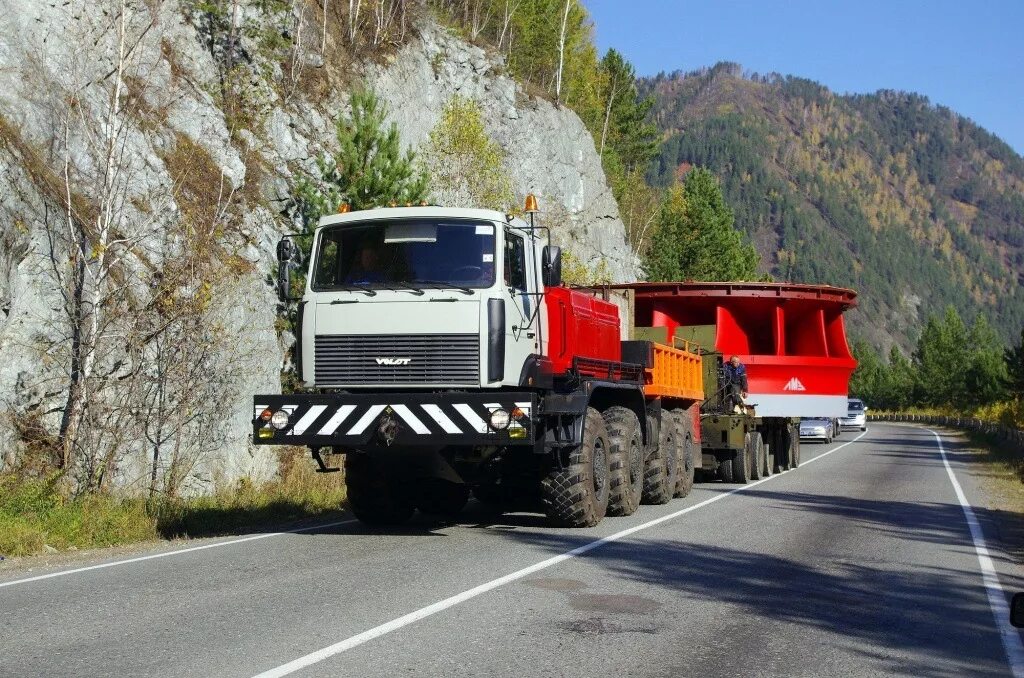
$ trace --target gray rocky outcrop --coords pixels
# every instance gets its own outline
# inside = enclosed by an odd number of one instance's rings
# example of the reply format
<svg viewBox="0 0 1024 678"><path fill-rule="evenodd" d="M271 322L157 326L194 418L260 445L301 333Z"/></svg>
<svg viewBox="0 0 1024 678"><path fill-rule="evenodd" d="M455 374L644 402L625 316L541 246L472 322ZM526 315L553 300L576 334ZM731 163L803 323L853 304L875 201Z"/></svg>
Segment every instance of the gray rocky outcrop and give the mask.
<svg viewBox="0 0 1024 678"><path fill-rule="evenodd" d="M221 178L217 196L234 191L247 194L231 217L233 245L245 263L217 288L221 297L210 313L235 338L224 347L223 362L245 366L232 372L231 403L212 415L223 443L200 459L185 485L197 492L219 479L268 477L277 465L271 448L254 448L249 441L250 394L278 391L285 347L275 324L276 299L267 279L277 236L291 227L281 211L297 175L313 170L316 154L334 145L333 117L345 110L346 92L334 89L314 102L297 93L285 103L269 81L260 84L271 102L257 125L233 129L213 98L218 69L193 25L174 1L160 7L153 30L138 46L139 79L128 83L144 96L146 117L132 122L126 147L131 151L131 176L125 187L126 223L147 223L153 234L136 233L141 250L156 251L160 224L173 223L185 206L170 198L176 182L168 158L180 143L192 143L206 155ZM40 338L60 325L59 298L47 273L47 238L42 223L62 207L18 148L27 148L59 178L65 159L84 173L96 167L85 141L71 140L67 159L52 152L61 133L58 89L78 80L107 77L110 51L68 38L77 21L90 28L103 22L100 3L3 2L0 20L0 120L7 131L0 147L0 466L13 461L20 444L11 419L35 411L53 430L61 401L60 366L42 351ZM476 100L484 110L488 132L507 152L507 168L518 198L532 191L540 197L544 223L583 263L605 262L605 269L615 281L635 279L638 269L592 139L579 118L569 110L529 96L502 71L502 60L457 38L428 19L417 26L416 37L383 62L361 66L363 79L384 98L406 144L418 149L439 119L445 103L456 94ZM137 488L146 468L146 444L132 440L119 467L123 484ZM152 275L142 265L129 265L143 291ZM103 105L99 98L77 104L86 109Z"/></svg>

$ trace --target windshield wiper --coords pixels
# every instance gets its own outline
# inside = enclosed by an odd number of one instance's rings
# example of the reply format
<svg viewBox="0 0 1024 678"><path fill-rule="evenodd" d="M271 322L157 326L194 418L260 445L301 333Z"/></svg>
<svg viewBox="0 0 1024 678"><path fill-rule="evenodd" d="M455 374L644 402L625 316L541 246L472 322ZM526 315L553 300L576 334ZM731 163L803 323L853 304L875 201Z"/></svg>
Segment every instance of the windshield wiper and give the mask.
<svg viewBox="0 0 1024 678"><path fill-rule="evenodd" d="M425 294L424 290L415 286L411 283L404 281L397 281L394 283L403 287L391 288L397 291L407 291L419 296L421 296Z"/></svg>
<svg viewBox="0 0 1024 678"><path fill-rule="evenodd" d="M467 295L471 295L473 293L471 288L453 284L445 281L431 280L417 279L412 282L430 286L434 286L446 289L455 289Z"/></svg>
<svg viewBox="0 0 1024 678"><path fill-rule="evenodd" d="M348 283L350 284L332 286L331 289L335 290L350 291L359 291L364 293L368 296L376 296L377 292L369 287L369 283Z"/></svg>

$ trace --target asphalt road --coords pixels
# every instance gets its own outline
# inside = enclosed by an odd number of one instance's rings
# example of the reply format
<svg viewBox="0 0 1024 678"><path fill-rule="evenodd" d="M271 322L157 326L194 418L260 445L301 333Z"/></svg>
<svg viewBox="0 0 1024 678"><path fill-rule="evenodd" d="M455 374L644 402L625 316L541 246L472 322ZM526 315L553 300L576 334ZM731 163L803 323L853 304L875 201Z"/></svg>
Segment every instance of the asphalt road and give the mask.
<svg viewBox="0 0 1024 678"><path fill-rule="evenodd" d="M863 437L848 432L830 446L804 444L802 468L744 488L716 483L697 485L690 497L583 530L548 529L537 515L518 514L495 519L472 507L457 525L417 522L400 533L374 534L355 524L278 535L26 582L50 571L4 572L0 577L0 676L111 675L251 676L268 671L310 676L618 676L849 675L982 676L1024 675L1019 635L1004 624L1002 638L991 605L1024 585L1022 568L989 543L995 575L985 580L967 522L933 435L918 427L877 424ZM947 457L968 501L980 491L955 444L945 439ZM982 533L990 535L994 525L984 510L974 509Z"/></svg>

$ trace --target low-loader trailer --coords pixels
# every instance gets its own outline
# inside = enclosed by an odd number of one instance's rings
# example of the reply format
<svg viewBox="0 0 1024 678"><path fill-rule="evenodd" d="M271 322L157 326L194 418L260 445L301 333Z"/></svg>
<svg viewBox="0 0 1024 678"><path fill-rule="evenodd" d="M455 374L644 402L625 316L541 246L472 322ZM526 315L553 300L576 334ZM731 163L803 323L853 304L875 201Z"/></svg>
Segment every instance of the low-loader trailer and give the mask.
<svg viewBox="0 0 1024 678"><path fill-rule="evenodd" d="M532 223L536 200L526 200L531 222L495 211L421 206L345 212L322 218L313 237L305 289L300 299L290 300L288 278L299 248L287 237L278 245L279 291L284 301L297 301L296 367L304 387L300 393L259 395L254 398L253 443L307 446L321 471L335 471L331 457L343 454L350 508L359 519L370 524L400 524L416 512L452 516L463 508L470 495L499 508L540 506L554 524L592 527L607 515L631 515L641 502L660 504L689 493L702 458L700 404L704 397L702 358L695 347L627 337L615 304L561 284L560 253Z"/></svg>
<svg viewBox="0 0 1024 678"><path fill-rule="evenodd" d="M699 345L703 360L704 399L700 407L702 453L701 470L703 477L716 477L724 481L743 483L800 465L799 421L801 417L842 417L847 411L848 382L856 363L847 344L843 314L857 303L855 291L830 286L786 283L704 282L657 282L614 285L594 291L616 302L632 320L632 336L668 344ZM728 383L724 363L736 356L745 367L749 389L745 398L736 398L737 385Z"/></svg>

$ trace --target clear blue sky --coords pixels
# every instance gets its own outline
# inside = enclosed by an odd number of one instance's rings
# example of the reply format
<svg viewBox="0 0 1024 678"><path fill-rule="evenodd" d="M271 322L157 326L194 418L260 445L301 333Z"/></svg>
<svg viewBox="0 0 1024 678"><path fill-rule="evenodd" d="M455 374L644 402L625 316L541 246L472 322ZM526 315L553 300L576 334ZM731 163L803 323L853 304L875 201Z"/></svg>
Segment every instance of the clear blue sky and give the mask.
<svg viewBox="0 0 1024 678"><path fill-rule="evenodd" d="M886 88L917 92L970 118L1002 138L1024 155L1024 0L918 0L798 0L794 1L582 0L594 19L598 46L602 53L611 46L626 55L641 75L653 75L660 71L691 70L725 60L740 63L745 69L761 73L775 72L811 78L838 92L866 93Z"/></svg>

